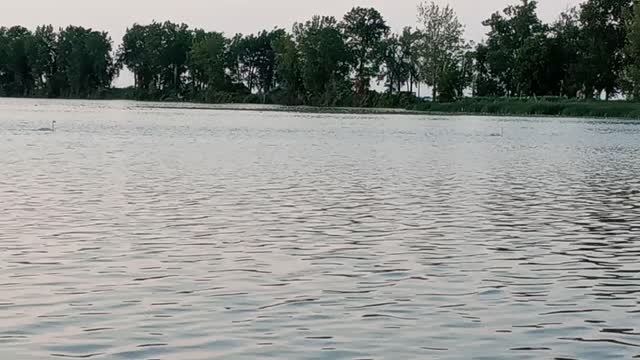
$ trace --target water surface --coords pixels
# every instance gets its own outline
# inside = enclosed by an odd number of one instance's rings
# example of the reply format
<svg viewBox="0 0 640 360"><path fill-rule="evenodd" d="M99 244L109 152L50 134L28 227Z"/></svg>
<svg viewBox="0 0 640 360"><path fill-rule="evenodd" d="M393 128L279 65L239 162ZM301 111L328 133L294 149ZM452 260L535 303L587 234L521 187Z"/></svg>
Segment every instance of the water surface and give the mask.
<svg viewBox="0 0 640 360"><path fill-rule="evenodd" d="M95 359L569 359L631 359L640 355L640 122L626 121L377 115L322 115L270 112L163 108L146 103L24 100L0 99L0 359L86 358ZM47 126L55 119L59 130L55 134L32 131Z"/></svg>

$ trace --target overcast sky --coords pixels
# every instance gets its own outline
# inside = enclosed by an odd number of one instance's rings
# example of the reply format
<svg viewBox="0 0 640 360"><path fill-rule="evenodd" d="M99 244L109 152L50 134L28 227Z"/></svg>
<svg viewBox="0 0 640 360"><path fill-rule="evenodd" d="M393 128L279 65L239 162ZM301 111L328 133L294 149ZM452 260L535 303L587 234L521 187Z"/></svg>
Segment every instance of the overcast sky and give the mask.
<svg viewBox="0 0 640 360"><path fill-rule="evenodd" d="M293 23L307 20L314 15L331 15L340 18L351 8L355 6L375 7L379 10L393 29L397 31L406 26L415 26L417 0L363 0L357 1L337 0L138 0L0 0L4 3L0 8L0 26L22 25L31 28L41 24L53 24L54 26L79 25L109 32L117 47L127 27L135 22L147 23L153 20L164 21L184 22L194 27L225 32L226 34L249 33L278 26L290 29ZM452 5L465 25L467 38L478 41L484 37L485 30L480 23L492 13L520 0L436 0L437 3ZM579 4L582 0L539 0L539 15L546 21L553 21L560 12L572 6ZM122 86L128 82L126 75L119 81Z"/></svg>

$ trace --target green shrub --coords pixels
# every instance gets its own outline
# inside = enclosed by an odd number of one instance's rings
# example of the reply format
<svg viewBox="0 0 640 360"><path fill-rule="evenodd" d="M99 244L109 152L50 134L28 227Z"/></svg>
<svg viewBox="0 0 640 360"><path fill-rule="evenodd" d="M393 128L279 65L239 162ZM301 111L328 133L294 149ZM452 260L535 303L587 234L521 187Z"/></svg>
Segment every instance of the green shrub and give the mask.
<svg viewBox="0 0 640 360"><path fill-rule="evenodd" d="M555 97L547 97L534 99L530 98L494 98L478 97L476 98L467 98L451 103L442 103L426 102L418 103L408 107L410 110L430 112L449 113L474 113L504 115L526 115L549 116L582 117L640 118L640 103L627 101L612 101L578 100Z"/></svg>

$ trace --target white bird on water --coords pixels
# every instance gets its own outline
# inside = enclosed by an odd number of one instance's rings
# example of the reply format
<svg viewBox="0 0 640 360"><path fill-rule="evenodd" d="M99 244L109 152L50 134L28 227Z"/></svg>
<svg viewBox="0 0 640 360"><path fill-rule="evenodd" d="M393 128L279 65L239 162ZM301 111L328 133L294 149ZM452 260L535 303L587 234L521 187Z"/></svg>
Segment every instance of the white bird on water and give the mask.
<svg viewBox="0 0 640 360"><path fill-rule="evenodd" d="M56 122L54 119L51 124L51 128L41 128L36 130L36 131L49 132L55 132L55 128Z"/></svg>

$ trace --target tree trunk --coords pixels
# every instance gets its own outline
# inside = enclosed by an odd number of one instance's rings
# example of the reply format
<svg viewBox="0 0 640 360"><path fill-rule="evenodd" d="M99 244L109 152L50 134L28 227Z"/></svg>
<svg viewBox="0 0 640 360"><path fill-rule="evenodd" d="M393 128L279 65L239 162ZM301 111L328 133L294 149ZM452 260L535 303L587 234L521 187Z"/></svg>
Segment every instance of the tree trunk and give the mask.
<svg viewBox="0 0 640 360"><path fill-rule="evenodd" d="M174 65L174 83L173 85L175 89L177 89L178 81L178 72L177 65Z"/></svg>
<svg viewBox="0 0 640 360"><path fill-rule="evenodd" d="M437 75L438 74L434 73L433 78L432 99L432 100L434 103L437 99Z"/></svg>
<svg viewBox="0 0 640 360"><path fill-rule="evenodd" d="M365 87L364 82L365 78L361 75L364 73L364 62L361 62L359 68L358 74L355 76L359 79L357 80L358 84L358 88L357 91L360 96L364 95L364 91Z"/></svg>
<svg viewBox="0 0 640 360"><path fill-rule="evenodd" d="M409 92L412 93L413 93L413 89L414 81L413 75L410 75L409 86Z"/></svg>

